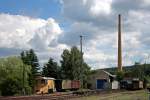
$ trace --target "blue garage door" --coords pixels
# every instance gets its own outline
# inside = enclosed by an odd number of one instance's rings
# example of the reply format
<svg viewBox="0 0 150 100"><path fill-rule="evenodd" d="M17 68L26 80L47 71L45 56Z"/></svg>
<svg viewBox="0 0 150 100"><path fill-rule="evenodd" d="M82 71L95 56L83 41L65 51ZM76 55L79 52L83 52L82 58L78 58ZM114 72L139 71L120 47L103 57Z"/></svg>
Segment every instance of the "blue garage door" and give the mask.
<svg viewBox="0 0 150 100"><path fill-rule="evenodd" d="M105 87L106 80L104 79L98 79L96 83L97 90L98 89L104 89Z"/></svg>

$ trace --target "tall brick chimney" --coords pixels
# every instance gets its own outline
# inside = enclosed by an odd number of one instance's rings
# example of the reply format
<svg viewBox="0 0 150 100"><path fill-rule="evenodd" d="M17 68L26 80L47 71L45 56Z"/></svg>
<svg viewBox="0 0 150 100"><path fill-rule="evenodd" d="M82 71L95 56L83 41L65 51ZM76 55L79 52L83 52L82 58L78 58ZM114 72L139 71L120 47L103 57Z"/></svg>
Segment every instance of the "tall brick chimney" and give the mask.
<svg viewBox="0 0 150 100"><path fill-rule="evenodd" d="M119 13L118 18L118 71L122 71L122 45L121 32L121 15Z"/></svg>

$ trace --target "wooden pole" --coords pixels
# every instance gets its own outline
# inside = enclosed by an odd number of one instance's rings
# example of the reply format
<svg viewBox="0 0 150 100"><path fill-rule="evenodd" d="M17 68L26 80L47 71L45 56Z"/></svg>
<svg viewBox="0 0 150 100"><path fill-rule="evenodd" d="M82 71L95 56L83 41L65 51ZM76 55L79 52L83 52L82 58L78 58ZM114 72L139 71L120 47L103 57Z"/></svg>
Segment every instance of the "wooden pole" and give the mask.
<svg viewBox="0 0 150 100"><path fill-rule="evenodd" d="M81 61L80 72L80 76L81 88L83 88L83 70L82 72L83 64L83 58L82 45L82 40L83 36L81 34L80 36L80 47L81 57Z"/></svg>

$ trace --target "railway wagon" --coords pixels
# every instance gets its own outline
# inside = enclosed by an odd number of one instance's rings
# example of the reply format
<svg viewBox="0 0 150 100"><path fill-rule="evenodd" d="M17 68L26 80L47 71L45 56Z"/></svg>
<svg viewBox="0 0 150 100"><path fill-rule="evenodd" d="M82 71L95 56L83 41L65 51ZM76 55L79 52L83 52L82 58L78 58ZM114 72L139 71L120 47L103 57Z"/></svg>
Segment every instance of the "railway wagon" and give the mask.
<svg viewBox="0 0 150 100"><path fill-rule="evenodd" d="M132 89L134 90L138 89L142 89L143 87L143 82L144 81L134 80L132 82Z"/></svg>
<svg viewBox="0 0 150 100"><path fill-rule="evenodd" d="M78 90L80 87L80 81L78 80L72 80L71 83L71 90Z"/></svg>
<svg viewBox="0 0 150 100"><path fill-rule="evenodd" d="M78 90L80 87L80 81L78 80L55 80L55 87L57 92L62 92L68 90Z"/></svg>
<svg viewBox="0 0 150 100"><path fill-rule="evenodd" d="M71 80L64 80L59 79L55 80L55 87L57 92L63 92L67 90L70 90L71 88Z"/></svg>
<svg viewBox="0 0 150 100"><path fill-rule="evenodd" d="M71 88L71 80L62 80L62 89L65 90L70 90Z"/></svg>
<svg viewBox="0 0 150 100"><path fill-rule="evenodd" d="M143 89L143 81L141 81L138 79L132 79L128 80L125 80L121 81L120 86L122 89L134 90Z"/></svg>
<svg viewBox="0 0 150 100"><path fill-rule="evenodd" d="M55 89L55 85L54 81L55 79L54 78L46 77L38 77L37 79L36 77L36 81L35 90L36 94L44 94L53 93Z"/></svg>

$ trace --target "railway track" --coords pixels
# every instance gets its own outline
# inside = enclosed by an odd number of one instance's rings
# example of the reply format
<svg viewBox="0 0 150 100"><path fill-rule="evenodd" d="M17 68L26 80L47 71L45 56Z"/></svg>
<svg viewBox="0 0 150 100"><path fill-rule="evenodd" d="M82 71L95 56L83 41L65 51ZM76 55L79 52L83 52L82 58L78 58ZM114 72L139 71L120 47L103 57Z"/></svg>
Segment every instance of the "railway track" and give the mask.
<svg viewBox="0 0 150 100"><path fill-rule="evenodd" d="M101 91L89 90L87 91L78 91L74 92L64 93L56 94L58 93L54 94L48 94L50 95L46 94L44 95L40 95L26 96L18 96L4 97L0 97L0 100L67 100L75 98L77 98L85 96L93 95L102 94L113 93L120 92L124 92L119 90L111 91Z"/></svg>
<svg viewBox="0 0 150 100"><path fill-rule="evenodd" d="M76 95L71 93L67 93L67 94L53 95L55 94L51 95L42 95L28 96L19 96L5 97L0 97L0 100L68 100L68 99L80 97L82 95Z"/></svg>

